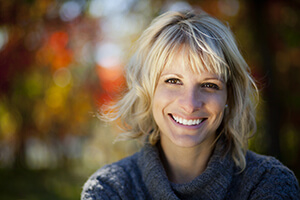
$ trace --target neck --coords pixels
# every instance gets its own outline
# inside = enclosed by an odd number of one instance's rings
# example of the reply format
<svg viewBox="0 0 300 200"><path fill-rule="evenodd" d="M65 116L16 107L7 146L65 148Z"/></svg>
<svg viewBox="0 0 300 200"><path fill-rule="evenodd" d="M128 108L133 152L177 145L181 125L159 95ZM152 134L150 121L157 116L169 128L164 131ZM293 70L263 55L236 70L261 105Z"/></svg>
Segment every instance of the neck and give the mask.
<svg viewBox="0 0 300 200"><path fill-rule="evenodd" d="M214 147L214 140L207 145L199 145L195 147L187 148L183 147L179 147L174 145L170 147L170 144L167 149L164 146L162 141L161 143L161 158L168 177L171 182L178 183L186 183L191 181L204 172L206 168Z"/></svg>

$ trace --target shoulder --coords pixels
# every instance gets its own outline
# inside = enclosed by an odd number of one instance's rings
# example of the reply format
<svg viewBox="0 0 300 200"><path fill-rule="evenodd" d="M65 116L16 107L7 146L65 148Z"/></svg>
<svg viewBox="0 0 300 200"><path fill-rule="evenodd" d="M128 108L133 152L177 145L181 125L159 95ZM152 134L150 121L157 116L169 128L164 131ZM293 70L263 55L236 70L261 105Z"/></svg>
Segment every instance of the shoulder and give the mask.
<svg viewBox="0 0 300 200"><path fill-rule="evenodd" d="M246 156L247 166L244 172L244 177L249 178L248 181L253 183L252 192L251 190L250 199L266 199L270 198L275 199L296 199L300 198L300 194L299 185L297 180L293 172L285 166L279 161L273 157L269 156L265 156L257 154L251 151L248 151Z"/></svg>
<svg viewBox="0 0 300 200"><path fill-rule="evenodd" d="M136 160L137 154L134 155L121 160L115 163L105 166L101 168L92 175L86 182L83 187L81 195L81 200L119 199L126 199L126 198L130 199L132 197L128 191L133 191L133 182L139 181L139 170L136 164Z"/></svg>

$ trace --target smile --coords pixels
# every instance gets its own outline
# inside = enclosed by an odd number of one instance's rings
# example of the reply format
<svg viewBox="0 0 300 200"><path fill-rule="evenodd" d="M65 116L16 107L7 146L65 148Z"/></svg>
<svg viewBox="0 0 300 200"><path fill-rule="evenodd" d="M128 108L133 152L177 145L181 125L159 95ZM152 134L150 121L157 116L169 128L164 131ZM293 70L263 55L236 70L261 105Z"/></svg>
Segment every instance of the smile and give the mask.
<svg viewBox="0 0 300 200"><path fill-rule="evenodd" d="M203 120L204 122L204 118L194 119L185 119L177 116L171 115L171 116L175 122L176 122L182 125L191 126L199 125Z"/></svg>

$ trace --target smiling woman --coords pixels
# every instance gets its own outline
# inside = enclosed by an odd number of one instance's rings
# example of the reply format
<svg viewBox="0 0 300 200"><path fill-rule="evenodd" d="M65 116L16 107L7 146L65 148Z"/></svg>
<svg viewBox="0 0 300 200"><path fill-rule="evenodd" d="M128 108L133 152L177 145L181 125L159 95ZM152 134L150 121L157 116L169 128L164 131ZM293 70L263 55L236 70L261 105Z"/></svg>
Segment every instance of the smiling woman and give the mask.
<svg viewBox="0 0 300 200"><path fill-rule="evenodd" d="M122 98L116 104L105 111L102 117L108 121L121 120L126 131L121 137L141 140L144 145L139 152L118 162L105 166L92 175L84 186L81 198L86 200L103 199L295 199L299 198L299 185L293 173L274 158L260 155L248 150L248 139L254 133L256 128L254 107L257 94L256 85L250 74L250 70L240 53L230 30L218 20L204 13L198 13L192 12L169 12L160 16L153 21L149 28L145 30L138 42L136 51L126 69L126 77L128 90Z"/></svg>

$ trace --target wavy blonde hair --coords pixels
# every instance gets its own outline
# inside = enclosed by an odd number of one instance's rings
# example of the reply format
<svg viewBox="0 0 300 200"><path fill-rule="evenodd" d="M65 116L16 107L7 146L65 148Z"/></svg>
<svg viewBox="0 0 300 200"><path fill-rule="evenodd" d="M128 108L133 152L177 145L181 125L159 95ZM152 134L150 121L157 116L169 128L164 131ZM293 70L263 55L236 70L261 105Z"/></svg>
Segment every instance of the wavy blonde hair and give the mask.
<svg viewBox="0 0 300 200"><path fill-rule="evenodd" d="M183 46L186 53L186 61L195 72L207 71L215 73L222 77L226 81L228 94L228 105L222 122L218 130L219 135L223 134L226 138L226 154L230 152L235 163L243 170L246 166L245 155L248 148L248 138L255 132L256 128L254 103L258 94L256 85L250 74L250 70L247 64L243 58L237 46L231 30L220 21L205 13L197 14L191 11L189 12L169 12L165 13L153 20L151 24L143 33L137 43L135 53L126 67L127 90L119 101L112 106L106 108L103 116L109 121L120 120L122 123L124 132L120 136L121 138L132 139L139 139L144 142L149 138L149 142L153 145L159 140L159 129L154 120L152 113L152 101L157 83L160 75L163 69L172 62L173 58Z"/></svg>

